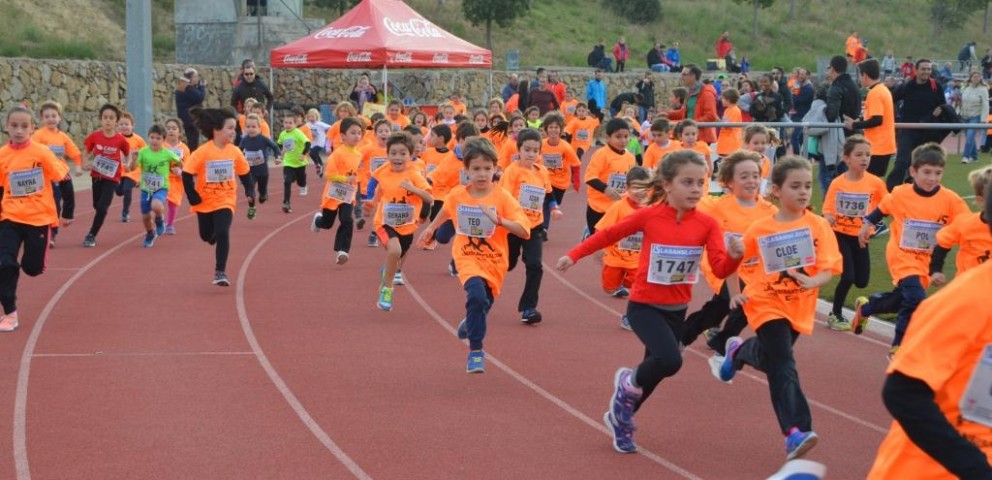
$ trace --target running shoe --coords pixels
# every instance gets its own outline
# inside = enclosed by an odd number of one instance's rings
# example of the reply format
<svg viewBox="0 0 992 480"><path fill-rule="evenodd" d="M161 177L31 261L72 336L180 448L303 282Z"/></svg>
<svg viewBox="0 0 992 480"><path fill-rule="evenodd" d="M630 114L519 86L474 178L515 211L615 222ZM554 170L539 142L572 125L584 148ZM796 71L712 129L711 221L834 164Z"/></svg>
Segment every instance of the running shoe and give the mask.
<svg viewBox="0 0 992 480"><path fill-rule="evenodd" d="M18 316L16 311L14 312L0 317L0 332L11 332L17 329L19 325Z"/></svg>
<svg viewBox="0 0 992 480"><path fill-rule="evenodd" d="M156 236L160 236L164 235L165 231L165 227L163 219L161 217L157 217L154 221L155 227L155 232Z"/></svg>
<svg viewBox="0 0 992 480"><path fill-rule="evenodd" d="M318 164L315 164L316 175L319 177L322 177L323 175L323 166Z"/></svg>
<svg viewBox="0 0 992 480"><path fill-rule="evenodd" d="M349 253L347 252L342 251L338 251L336 255L336 264L339 265L344 265L349 259Z"/></svg>
<svg viewBox="0 0 992 480"><path fill-rule="evenodd" d="M616 451L622 453L636 453L637 449L636 445L633 440L632 436L634 429L624 427L617 422L610 411L606 411L603 418L604 423L611 434L613 438L613 446Z"/></svg>
<svg viewBox="0 0 992 480"><path fill-rule="evenodd" d="M87 248L91 248L96 246L95 236L92 234L87 234L82 244L82 246Z"/></svg>
<svg viewBox="0 0 992 480"><path fill-rule="evenodd" d="M375 233L371 233L368 238L367 245L368 247L373 248L377 247L379 246L379 242L378 238Z"/></svg>
<svg viewBox="0 0 992 480"><path fill-rule="evenodd" d="M167 225L165 229L165 235L176 235L176 230L174 226L172 225Z"/></svg>
<svg viewBox="0 0 992 480"><path fill-rule="evenodd" d="M609 293L612 296L618 298L626 298L630 295L630 291L626 288L621 286L615 290Z"/></svg>
<svg viewBox="0 0 992 480"><path fill-rule="evenodd" d="M713 347L710 343L715 341L721 331L717 328L709 328L704 331L703 335L707 343L707 347L714 351L718 349Z"/></svg>
<svg viewBox="0 0 992 480"><path fill-rule="evenodd" d="M794 426L785 440L786 454L786 460L792 460L801 457L818 444L818 437L815 432L811 431L807 432L803 432Z"/></svg>
<svg viewBox="0 0 992 480"><path fill-rule="evenodd" d="M153 247L156 236L155 231L148 231L144 239L143 244L143 248L148 248Z"/></svg>
<svg viewBox="0 0 992 480"><path fill-rule="evenodd" d="M437 240L432 240L423 245L422 249L425 250L432 251L436 249L438 244Z"/></svg>
<svg viewBox="0 0 992 480"><path fill-rule="evenodd" d="M869 303L869 298L862 296L856 299L854 303L854 316L851 322L854 334L861 335L867 327L870 317L869 315L863 315L862 310L865 305Z"/></svg>
<svg viewBox="0 0 992 480"><path fill-rule="evenodd" d="M485 373L484 358L484 352L481 350L474 350L469 352L466 367L466 372L471 374L474 373Z"/></svg>
<svg viewBox="0 0 992 480"><path fill-rule="evenodd" d="M314 214L312 222L310 228L311 232L315 233L319 233L320 232L320 228L318 226L318 222L322 217L322 212L318 212Z"/></svg>
<svg viewBox="0 0 992 480"><path fill-rule="evenodd" d="M629 322L627 315L622 315L621 318L620 324L620 328L621 328L628 331L632 331L632 328Z"/></svg>
<svg viewBox="0 0 992 480"><path fill-rule="evenodd" d="M872 238L884 235L889 233L889 228L883 220L875 224L875 229L871 236Z"/></svg>
<svg viewBox="0 0 992 480"><path fill-rule="evenodd" d="M220 271L215 272L215 276L213 281L213 285L226 287L230 286L230 282L225 273L226 272Z"/></svg>
<svg viewBox="0 0 992 480"><path fill-rule="evenodd" d="M548 238L547 231L545 230L541 230L539 234L542 240L542 242L548 242Z"/></svg>
<svg viewBox="0 0 992 480"><path fill-rule="evenodd" d="M49 248L51 249L55 248L56 244L56 242L55 238L51 238L49 242Z"/></svg>
<svg viewBox="0 0 992 480"><path fill-rule="evenodd" d="M851 323L844 320L842 315L839 315L833 312L827 315L827 324L830 329L836 331L851 331L852 327Z"/></svg>
<svg viewBox="0 0 992 480"><path fill-rule="evenodd" d="M725 352L726 354L721 364L718 378L725 383L731 383L737 371L737 369L734 364L734 359L743 342L742 338L734 336L728 339L726 345Z"/></svg>
<svg viewBox="0 0 992 480"><path fill-rule="evenodd" d="M393 288L381 286L379 295L377 303L378 308L385 311L390 311L392 307L393 303Z"/></svg>
<svg viewBox="0 0 992 480"><path fill-rule="evenodd" d="M448 269L450 276L454 277L458 277L458 272L454 261L453 258L449 263L448 265Z"/></svg>
<svg viewBox="0 0 992 480"><path fill-rule="evenodd" d="M129 223L130 221L130 215L126 213L123 213L121 217L121 222L124 223Z"/></svg>
<svg viewBox="0 0 992 480"><path fill-rule="evenodd" d="M252 206L249 206L247 210L247 219L252 220L256 218L257 211L256 207Z"/></svg>
<svg viewBox="0 0 992 480"><path fill-rule="evenodd" d="M359 218L355 223L357 229L359 230L363 230L364 226L365 226L366 222L364 218Z"/></svg>
<svg viewBox="0 0 992 480"><path fill-rule="evenodd" d="M538 310L534 309L525 309L521 314L521 322L528 325L533 325L542 322L542 315Z"/></svg>
<svg viewBox="0 0 992 480"><path fill-rule="evenodd" d="M302 196L307 196L308 192L308 188L305 186L299 188L299 196L304 197Z"/></svg>
<svg viewBox="0 0 992 480"><path fill-rule="evenodd" d="M266 194L260 194L259 197L259 202L261 203L265 203L268 199L268 195Z"/></svg>
<svg viewBox="0 0 992 480"><path fill-rule="evenodd" d="M629 368L619 368L615 374L614 383L614 393L611 398L608 413L618 425L631 430L634 429L633 417L636 402L641 398L642 394L641 390L632 388L632 381L633 370Z"/></svg>
<svg viewBox="0 0 992 480"><path fill-rule="evenodd" d="M398 270L394 275L392 284L395 286L396 285L401 285L399 286L405 285L405 281L401 271Z"/></svg>
<svg viewBox="0 0 992 480"><path fill-rule="evenodd" d="M899 345L896 345L891 347L886 357L890 363L893 359L895 354L899 351L900 347Z"/></svg>
<svg viewBox="0 0 992 480"><path fill-rule="evenodd" d="M292 211L291 205L289 202L285 202L282 207L282 209L284 212L285 213L291 213Z"/></svg>
<svg viewBox="0 0 992 480"><path fill-rule="evenodd" d="M463 340L468 338L467 319L463 318L459 324L457 328L457 334L458 338Z"/></svg>

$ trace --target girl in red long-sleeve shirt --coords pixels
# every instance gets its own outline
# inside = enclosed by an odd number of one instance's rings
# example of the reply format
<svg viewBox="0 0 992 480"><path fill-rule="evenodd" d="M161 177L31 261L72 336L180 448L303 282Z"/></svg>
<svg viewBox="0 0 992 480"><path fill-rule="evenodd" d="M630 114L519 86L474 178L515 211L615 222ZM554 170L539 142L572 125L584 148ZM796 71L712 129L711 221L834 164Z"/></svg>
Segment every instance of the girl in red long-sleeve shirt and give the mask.
<svg viewBox="0 0 992 480"><path fill-rule="evenodd" d="M650 181L652 193L648 206L640 209L620 222L591 236L558 261L558 268L564 272L581 258L639 232L643 232L642 249L637 272L628 303L627 317L632 329L645 346L646 352L644 360L636 369L620 368L615 375L611 407L604 415L604 420L614 437L614 448L621 453L633 453L637 449L632 439L634 413L662 380L673 375L682 367L682 357L679 343L693 284L697 283L704 247L716 277L725 278L735 272L744 248L737 238L729 242L730 257L725 249L722 229L712 217L696 211L695 206L703 196L707 173L707 163L696 151L682 150L670 154L659 164Z"/></svg>

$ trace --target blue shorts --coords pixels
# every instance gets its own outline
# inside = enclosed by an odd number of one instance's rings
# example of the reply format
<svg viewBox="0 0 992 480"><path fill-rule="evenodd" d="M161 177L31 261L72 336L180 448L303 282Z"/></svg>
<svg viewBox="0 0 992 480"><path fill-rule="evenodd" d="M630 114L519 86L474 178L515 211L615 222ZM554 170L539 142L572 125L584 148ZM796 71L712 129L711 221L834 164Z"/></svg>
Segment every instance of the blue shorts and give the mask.
<svg viewBox="0 0 992 480"><path fill-rule="evenodd" d="M142 214L147 214L151 212L152 201L157 200L163 205L166 205L168 190L166 189L160 189L154 192L141 191L140 208Z"/></svg>

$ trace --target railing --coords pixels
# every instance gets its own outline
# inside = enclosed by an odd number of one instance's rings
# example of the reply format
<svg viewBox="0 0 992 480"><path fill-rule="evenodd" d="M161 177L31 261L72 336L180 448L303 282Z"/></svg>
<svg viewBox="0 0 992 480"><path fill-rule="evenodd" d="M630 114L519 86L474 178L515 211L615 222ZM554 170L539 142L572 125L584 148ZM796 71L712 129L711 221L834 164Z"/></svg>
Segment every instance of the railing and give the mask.
<svg viewBox="0 0 992 480"><path fill-rule="evenodd" d="M843 123L807 122L697 122L697 126L702 127L712 127L745 128L755 123L759 123L768 127L775 128L844 128ZM895 123L895 129L916 130L927 130L931 129L944 130L956 130L979 129L984 130L992 128L992 124L988 123Z"/></svg>

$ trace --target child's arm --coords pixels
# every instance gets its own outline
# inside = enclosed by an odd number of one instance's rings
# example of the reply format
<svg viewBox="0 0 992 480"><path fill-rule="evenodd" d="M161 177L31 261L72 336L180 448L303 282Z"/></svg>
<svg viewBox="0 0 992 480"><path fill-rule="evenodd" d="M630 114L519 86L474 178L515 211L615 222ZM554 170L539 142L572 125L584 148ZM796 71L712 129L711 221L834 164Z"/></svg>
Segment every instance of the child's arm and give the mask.
<svg viewBox="0 0 992 480"><path fill-rule="evenodd" d="M438 227L450 218L446 210L443 207L438 213L434 220L423 230L418 240L418 245L425 245L431 241L434 233Z"/></svg>
<svg viewBox="0 0 992 480"><path fill-rule="evenodd" d="M645 215L651 213L649 208L643 208L610 227L603 230L597 230L595 234L590 236L558 260L557 267L560 271L565 271L582 258L611 245L615 244L623 238L641 230L646 220Z"/></svg>
<svg viewBox="0 0 992 480"><path fill-rule="evenodd" d="M868 245L870 237L871 228L880 221L887 215L881 209L881 207L877 207L875 210L863 218L862 226L859 235L859 245L863 248Z"/></svg>

